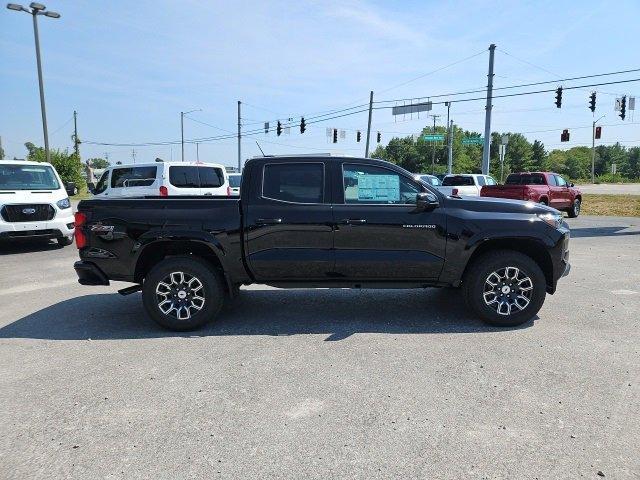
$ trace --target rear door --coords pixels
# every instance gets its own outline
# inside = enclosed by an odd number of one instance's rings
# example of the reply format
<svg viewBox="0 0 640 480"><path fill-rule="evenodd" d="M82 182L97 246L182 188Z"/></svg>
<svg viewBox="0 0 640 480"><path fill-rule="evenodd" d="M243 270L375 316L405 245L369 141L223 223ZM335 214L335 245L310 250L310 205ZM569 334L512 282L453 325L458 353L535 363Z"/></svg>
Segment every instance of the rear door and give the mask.
<svg viewBox="0 0 640 480"><path fill-rule="evenodd" d="M166 185L169 195L201 195L200 179L198 169L195 165L169 165L169 175L168 184Z"/></svg>
<svg viewBox="0 0 640 480"><path fill-rule="evenodd" d="M336 260L335 270L337 275L345 279L381 281L386 280L418 280L438 278L444 262L446 222L443 208L439 207L432 211L416 211L416 196L418 192L428 191L426 187L409 176L381 165L350 163L345 161L335 174L337 200L333 205L336 228L334 241Z"/></svg>
<svg viewBox="0 0 640 480"><path fill-rule="evenodd" d="M109 196L114 197L130 197L150 195L157 195L158 190L157 173L157 166L133 166L129 167L124 167L112 168L110 181Z"/></svg>
<svg viewBox="0 0 640 480"><path fill-rule="evenodd" d="M323 280L331 278L334 266L333 239L333 219L330 201L330 185L324 162L310 159L301 161L269 162L253 167L259 171L252 181L251 192L247 197L245 221L246 239L245 251L249 266L258 281Z"/></svg>
<svg viewBox="0 0 640 480"><path fill-rule="evenodd" d="M557 206L554 208L566 208L570 206L572 202L571 193L568 185L564 178L559 175L554 175L557 185L558 190L557 201Z"/></svg>
<svg viewBox="0 0 640 480"><path fill-rule="evenodd" d="M226 172L222 168L206 166L197 166L200 183L200 193L203 195L226 196L228 195L227 187L229 186Z"/></svg>

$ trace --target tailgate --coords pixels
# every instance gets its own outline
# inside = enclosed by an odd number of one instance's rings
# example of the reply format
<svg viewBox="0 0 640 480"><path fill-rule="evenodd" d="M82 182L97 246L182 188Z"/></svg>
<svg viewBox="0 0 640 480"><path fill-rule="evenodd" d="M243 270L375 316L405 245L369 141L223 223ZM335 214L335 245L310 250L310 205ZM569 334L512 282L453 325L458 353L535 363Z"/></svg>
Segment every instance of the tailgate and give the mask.
<svg viewBox="0 0 640 480"><path fill-rule="evenodd" d="M524 193L526 186L520 185L500 185L498 186L486 186L482 187L481 192L481 196L486 197L490 197L510 199L523 200L524 198Z"/></svg>

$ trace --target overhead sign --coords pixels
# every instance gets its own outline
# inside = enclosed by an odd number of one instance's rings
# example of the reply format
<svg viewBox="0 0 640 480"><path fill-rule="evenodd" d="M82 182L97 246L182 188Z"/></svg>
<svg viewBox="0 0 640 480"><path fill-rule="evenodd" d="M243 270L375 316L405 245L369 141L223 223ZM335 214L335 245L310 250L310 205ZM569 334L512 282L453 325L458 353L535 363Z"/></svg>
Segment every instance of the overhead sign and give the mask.
<svg viewBox="0 0 640 480"><path fill-rule="evenodd" d="M481 137L466 137L462 139L462 144L465 145L483 144L485 140Z"/></svg>
<svg viewBox="0 0 640 480"><path fill-rule="evenodd" d="M445 134L425 134L424 136L423 134L423 139L428 142L444 141L445 136L443 135Z"/></svg>
<svg viewBox="0 0 640 480"><path fill-rule="evenodd" d="M408 105L396 106L392 107L392 115L402 115L416 113L424 111L432 111L432 102L424 102L422 103Z"/></svg>

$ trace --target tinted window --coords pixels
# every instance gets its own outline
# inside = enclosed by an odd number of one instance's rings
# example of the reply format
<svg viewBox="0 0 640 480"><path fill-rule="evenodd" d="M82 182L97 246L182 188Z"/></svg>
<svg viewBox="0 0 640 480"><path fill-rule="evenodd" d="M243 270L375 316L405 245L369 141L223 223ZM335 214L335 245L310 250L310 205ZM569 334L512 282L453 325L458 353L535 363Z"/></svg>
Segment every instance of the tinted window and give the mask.
<svg viewBox="0 0 640 480"><path fill-rule="evenodd" d="M103 173L95 188L93 193L95 194L99 194L105 191L107 187L108 183L107 184L108 181L109 171L107 170L103 172Z"/></svg>
<svg viewBox="0 0 640 480"><path fill-rule="evenodd" d="M555 179L557 183L557 185L563 187L567 185L566 181L561 177L557 175L555 175Z"/></svg>
<svg viewBox="0 0 640 480"><path fill-rule="evenodd" d="M411 204L416 202L416 194L422 190L417 184L393 171L380 167L361 165L353 165L343 164L343 182L345 203Z"/></svg>
<svg viewBox="0 0 640 480"><path fill-rule="evenodd" d="M200 188L200 184L198 172L198 168L194 166L171 166L169 169L169 180L171 185L181 188Z"/></svg>
<svg viewBox="0 0 640 480"><path fill-rule="evenodd" d="M461 176L456 175L450 176L445 177L442 183L443 186L473 186L474 184L473 178L468 176Z"/></svg>
<svg viewBox="0 0 640 480"><path fill-rule="evenodd" d="M119 168L112 169L111 180L111 187L114 188L128 187L151 186L155 181L158 167L152 166L150 167L141 167Z"/></svg>
<svg viewBox="0 0 640 480"><path fill-rule="evenodd" d="M510 174L507 178L505 184L510 185L545 185L544 177L540 174Z"/></svg>
<svg viewBox="0 0 640 480"><path fill-rule="evenodd" d="M263 197L291 202L302 203L323 203L323 190L324 178L323 165L315 163L288 163L286 164L268 164L264 167L263 190Z"/></svg>
<svg viewBox="0 0 640 480"><path fill-rule="evenodd" d="M202 188L214 188L221 187L224 183L224 174L222 170L218 168L206 167L198 167L198 170L200 178L200 184Z"/></svg>
<svg viewBox="0 0 640 480"><path fill-rule="evenodd" d="M0 166L0 190L56 190L60 187L53 170L52 167L45 165L18 165L11 164Z"/></svg>
<svg viewBox="0 0 640 480"><path fill-rule="evenodd" d="M241 175L229 175L229 183L232 188L236 188L240 187L241 181Z"/></svg>
<svg viewBox="0 0 640 480"><path fill-rule="evenodd" d="M421 175L420 178L423 182L433 186L440 186L440 181L437 177L429 175Z"/></svg>

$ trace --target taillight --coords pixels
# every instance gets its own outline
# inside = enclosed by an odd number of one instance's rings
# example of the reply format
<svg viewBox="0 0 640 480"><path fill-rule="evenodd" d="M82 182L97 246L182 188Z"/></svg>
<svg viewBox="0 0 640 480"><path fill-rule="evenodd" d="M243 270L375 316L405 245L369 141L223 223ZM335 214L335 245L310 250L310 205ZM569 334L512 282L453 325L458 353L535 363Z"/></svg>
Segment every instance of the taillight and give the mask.
<svg viewBox="0 0 640 480"><path fill-rule="evenodd" d="M453 188L452 191L452 196L458 196L459 190L457 188Z"/></svg>
<svg viewBox="0 0 640 480"><path fill-rule="evenodd" d="M232 195L232 191L230 186L227 186L227 196L231 196Z"/></svg>
<svg viewBox="0 0 640 480"><path fill-rule="evenodd" d="M159 193L161 197L167 197L168 195L168 191L167 187L163 185L159 187Z"/></svg>
<svg viewBox="0 0 640 480"><path fill-rule="evenodd" d="M85 234L82 228L87 222L87 217L84 213L80 212L75 212L75 231L74 233L76 245L78 249L84 248L87 244L87 239Z"/></svg>

